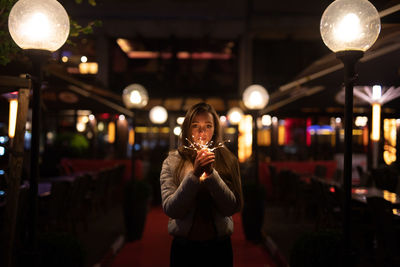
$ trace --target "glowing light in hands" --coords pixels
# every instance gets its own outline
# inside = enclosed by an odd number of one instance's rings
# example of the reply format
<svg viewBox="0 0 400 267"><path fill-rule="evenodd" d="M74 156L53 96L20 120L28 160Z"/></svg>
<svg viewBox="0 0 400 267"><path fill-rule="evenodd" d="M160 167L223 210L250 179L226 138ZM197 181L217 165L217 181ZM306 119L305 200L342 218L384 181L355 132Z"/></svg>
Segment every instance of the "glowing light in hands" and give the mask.
<svg viewBox="0 0 400 267"><path fill-rule="evenodd" d="M189 149L196 151L199 151L203 149L208 149L209 152L211 152L215 150L224 146L224 143L229 142L231 141L229 140L228 140L221 142L215 146L213 146L214 141L205 142L200 138L199 142L192 141L187 138L185 139L189 142L189 146L184 146L184 148ZM195 137L193 136L192 136L193 138Z"/></svg>
<svg viewBox="0 0 400 267"><path fill-rule="evenodd" d="M211 152L219 148L223 147L225 142L230 142L230 140L228 140L221 142L215 146L213 147L212 147L214 142L212 140L209 142L204 142L204 139L200 138L198 142L193 141L193 142L187 138L185 139L189 142L189 146L184 146L184 148L196 151L196 152L202 150L202 149L206 149L210 152ZM207 175L204 171L203 174L199 177L200 181L202 181L206 179ZM194 139L194 136L191 137Z"/></svg>

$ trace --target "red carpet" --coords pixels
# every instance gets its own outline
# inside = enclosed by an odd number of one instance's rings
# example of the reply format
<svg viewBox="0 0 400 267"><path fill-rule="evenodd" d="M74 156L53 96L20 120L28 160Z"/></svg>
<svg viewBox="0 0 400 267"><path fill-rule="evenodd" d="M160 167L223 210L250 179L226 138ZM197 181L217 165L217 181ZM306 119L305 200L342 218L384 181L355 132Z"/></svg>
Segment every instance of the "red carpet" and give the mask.
<svg viewBox="0 0 400 267"><path fill-rule="evenodd" d="M153 207L149 213L147 219L142 239L131 243L126 243L116 256L111 266L114 267L129 267L133 266L138 267L158 267L169 266L169 252L172 238L167 231L167 226L168 218L163 212L161 207ZM254 244L250 242L246 241L243 233L240 214L235 214L233 217L235 225L235 229L232 238L232 242L234 257L234 267L274 267L278 266L273 261L271 257L263 247Z"/></svg>

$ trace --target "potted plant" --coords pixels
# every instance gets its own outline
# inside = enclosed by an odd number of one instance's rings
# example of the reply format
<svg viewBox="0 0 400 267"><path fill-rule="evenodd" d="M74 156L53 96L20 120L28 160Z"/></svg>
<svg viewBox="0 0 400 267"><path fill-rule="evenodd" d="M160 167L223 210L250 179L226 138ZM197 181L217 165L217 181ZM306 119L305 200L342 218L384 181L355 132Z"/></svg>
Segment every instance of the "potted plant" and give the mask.
<svg viewBox="0 0 400 267"><path fill-rule="evenodd" d="M150 183L145 180L138 180L134 179L129 181L125 184L124 193L124 203L123 201L124 218L126 230L126 240L130 242L141 239L143 232L146 219L148 211L150 207L152 197L152 189Z"/></svg>
<svg viewBox="0 0 400 267"><path fill-rule="evenodd" d="M245 183L243 186L243 193L244 203L242 213L242 223L245 236L247 240L258 242L262 240L262 236L261 231L263 225L265 208L266 192L265 188L261 184L255 183Z"/></svg>

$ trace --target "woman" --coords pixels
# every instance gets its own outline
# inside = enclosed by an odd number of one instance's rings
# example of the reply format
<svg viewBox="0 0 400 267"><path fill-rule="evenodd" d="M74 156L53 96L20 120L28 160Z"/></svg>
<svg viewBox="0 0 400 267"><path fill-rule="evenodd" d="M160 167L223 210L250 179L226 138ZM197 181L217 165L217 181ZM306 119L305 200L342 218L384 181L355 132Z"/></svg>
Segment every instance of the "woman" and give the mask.
<svg viewBox="0 0 400 267"><path fill-rule="evenodd" d="M238 160L229 150L221 145L221 132L218 115L211 105L204 103L199 103L189 108L182 126L180 145L177 151L170 152L168 157L164 160L160 177L163 210L169 216L168 231L174 237L171 245L170 266L233 266L233 256L230 236L233 231L232 215L241 210L243 203Z"/></svg>

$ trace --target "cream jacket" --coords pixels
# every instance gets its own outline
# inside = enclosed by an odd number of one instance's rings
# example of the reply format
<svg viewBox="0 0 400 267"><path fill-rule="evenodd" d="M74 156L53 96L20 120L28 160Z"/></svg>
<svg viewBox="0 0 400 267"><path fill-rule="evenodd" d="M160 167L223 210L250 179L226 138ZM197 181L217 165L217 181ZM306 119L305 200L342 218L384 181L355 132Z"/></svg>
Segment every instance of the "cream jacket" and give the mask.
<svg viewBox="0 0 400 267"><path fill-rule="evenodd" d="M162 202L162 206L165 213L170 217L168 225L168 232L172 235L176 236L187 237L191 228L193 221L196 194L200 184L200 179L193 174L193 165L190 163L186 164L182 172L183 180L178 187L173 181L174 172L180 160L179 152L175 151L169 153L168 157L164 160L161 172L160 178ZM234 194L221 178L215 168L211 175L201 182L208 188L216 206L214 214L214 220L218 237L229 235L233 233L233 226L232 215L239 211L240 206Z"/></svg>

